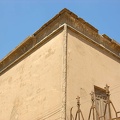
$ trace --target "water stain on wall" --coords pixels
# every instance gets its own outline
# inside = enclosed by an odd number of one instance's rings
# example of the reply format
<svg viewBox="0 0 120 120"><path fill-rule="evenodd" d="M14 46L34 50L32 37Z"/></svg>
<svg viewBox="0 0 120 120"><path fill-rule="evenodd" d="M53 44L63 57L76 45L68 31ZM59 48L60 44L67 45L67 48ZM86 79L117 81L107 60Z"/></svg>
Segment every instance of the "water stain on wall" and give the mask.
<svg viewBox="0 0 120 120"><path fill-rule="evenodd" d="M55 50L54 50L50 48L50 50L49 48L47 52L46 53L45 58L47 58L55 53Z"/></svg>

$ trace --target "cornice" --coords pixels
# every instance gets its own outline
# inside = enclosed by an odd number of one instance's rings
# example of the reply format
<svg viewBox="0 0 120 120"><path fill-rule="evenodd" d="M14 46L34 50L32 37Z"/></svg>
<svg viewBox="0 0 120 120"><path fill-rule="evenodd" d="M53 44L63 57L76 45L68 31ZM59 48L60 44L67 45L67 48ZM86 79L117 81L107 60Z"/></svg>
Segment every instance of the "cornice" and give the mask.
<svg viewBox="0 0 120 120"><path fill-rule="evenodd" d="M63 10L58 13L60 14L58 14L49 21L46 23L38 30L32 35L27 38L19 45L4 58L0 61L0 72L2 72L4 70L13 63L17 60L22 56L26 55L26 53L34 48L35 46L39 44L40 46L41 41L45 40L49 35L54 35L50 33L52 33L60 28L65 23L69 26L70 26L77 31L78 31L92 40L96 43L103 47L103 49L106 49L112 53L120 59L120 44L118 43L114 40L110 38L106 35L105 34L101 35L99 34L97 29L81 18L80 19L77 15L70 11L66 9L63 9Z"/></svg>
<svg viewBox="0 0 120 120"><path fill-rule="evenodd" d="M39 48L39 46L44 45L45 42L46 44L47 40L50 40L48 39L52 38L52 36L58 33L58 32L63 30L64 29L64 25L62 25L60 26L45 37L38 42L35 36L31 36L29 37L17 47L14 49L16 50L14 50L7 55L9 56L7 56L1 61L0 66L0 75L2 74L7 70L13 66L18 62L29 54L33 53L31 52Z"/></svg>
<svg viewBox="0 0 120 120"><path fill-rule="evenodd" d="M113 56L119 59L120 59L120 56L111 51L105 47L100 43L97 42L93 39L92 39L81 32L72 27L73 26L67 25L69 27L67 28L71 30L76 33L78 34L76 35L80 35L80 37L85 39L86 40L87 40L92 43L99 47L100 48L101 48L106 51L108 52L106 53L109 53ZM119 60L119 62L120 62L120 61Z"/></svg>

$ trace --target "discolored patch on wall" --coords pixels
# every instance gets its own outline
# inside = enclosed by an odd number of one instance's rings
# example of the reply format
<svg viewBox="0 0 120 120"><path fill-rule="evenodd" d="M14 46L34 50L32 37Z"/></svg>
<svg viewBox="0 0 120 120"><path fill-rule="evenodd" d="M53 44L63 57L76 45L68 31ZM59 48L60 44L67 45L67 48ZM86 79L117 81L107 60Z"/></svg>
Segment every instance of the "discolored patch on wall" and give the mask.
<svg viewBox="0 0 120 120"><path fill-rule="evenodd" d="M47 58L54 54L55 52L55 50L54 50L50 48L50 50L49 48L45 55L45 58Z"/></svg>

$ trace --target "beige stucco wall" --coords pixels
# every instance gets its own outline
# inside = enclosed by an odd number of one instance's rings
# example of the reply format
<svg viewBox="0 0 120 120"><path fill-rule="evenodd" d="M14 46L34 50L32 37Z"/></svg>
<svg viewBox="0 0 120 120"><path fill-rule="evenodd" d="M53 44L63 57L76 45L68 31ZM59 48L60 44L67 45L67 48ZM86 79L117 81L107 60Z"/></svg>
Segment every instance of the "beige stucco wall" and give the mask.
<svg viewBox="0 0 120 120"><path fill-rule="evenodd" d="M0 120L57 120L61 119L64 120L65 114L66 112L66 120L69 120L70 112L70 108L73 107L73 113L74 115L77 109L76 100L76 96L80 96L81 108L85 118L87 120L91 104L90 92L94 90L94 85L104 88L107 83L110 87L111 99L117 111L120 111L120 96L119 98L120 90L120 60L116 57L109 53L104 49L81 37L81 35L69 29L65 23L63 33L62 30L55 32L56 34L50 36L49 39L36 50L35 50L29 54L23 59L5 72L0 76L0 102L1 100L0 109Z"/></svg>
<svg viewBox="0 0 120 120"><path fill-rule="evenodd" d="M51 120L60 119L61 115L62 99L62 92L63 64L63 32L60 32L50 40L24 59L0 76L0 120Z"/></svg>
<svg viewBox="0 0 120 120"><path fill-rule="evenodd" d="M90 92L94 90L94 85L104 88L107 83L110 87L111 97L111 99L117 111L120 111L120 64L120 60L119 60L103 49L90 42L89 41L84 39L78 34L70 30L68 30L68 44L67 49L68 47L67 54L67 118L69 118L69 116L70 108L73 107L73 113L74 111L75 110L77 110L77 104L76 97L79 96L81 97L80 102L81 100L81 108L85 119L88 119L89 109L90 111L91 101ZM74 114L75 117L75 113L72 114Z"/></svg>

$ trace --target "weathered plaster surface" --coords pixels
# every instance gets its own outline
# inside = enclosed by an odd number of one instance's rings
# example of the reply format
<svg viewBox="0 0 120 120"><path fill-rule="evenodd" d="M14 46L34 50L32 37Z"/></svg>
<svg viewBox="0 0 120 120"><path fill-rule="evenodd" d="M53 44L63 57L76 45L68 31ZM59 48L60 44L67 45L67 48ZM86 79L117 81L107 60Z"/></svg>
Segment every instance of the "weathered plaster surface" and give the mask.
<svg viewBox="0 0 120 120"><path fill-rule="evenodd" d="M59 32L56 36L52 37L49 41L24 59L6 72L0 76L0 102L1 100L0 109L0 120L44 120L42 119L51 120L60 119L61 117L62 101L62 93L63 65L63 32Z"/></svg>
<svg viewBox="0 0 120 120"><path fill-rule="evenodd" d="M81 98L81 108L83 112L85 119L88 119L88 116L91 104L91 99L90 94L93 89L94 91L94 85L104 88L107 83L110 87L111 93L111 99L113 102L115 106L117 111L120 111L120 107L119 109L120 103L120 97L118 97L120 93L120 60L113 56L102 48L99 47L89 41L88 41L75 32L69 29L68 32L67 61L67 117L69 118L70 107L74 107L73 110L74 115L75 115L74 110L77 110L77 106L76 97L79 95Z"/></svg>

